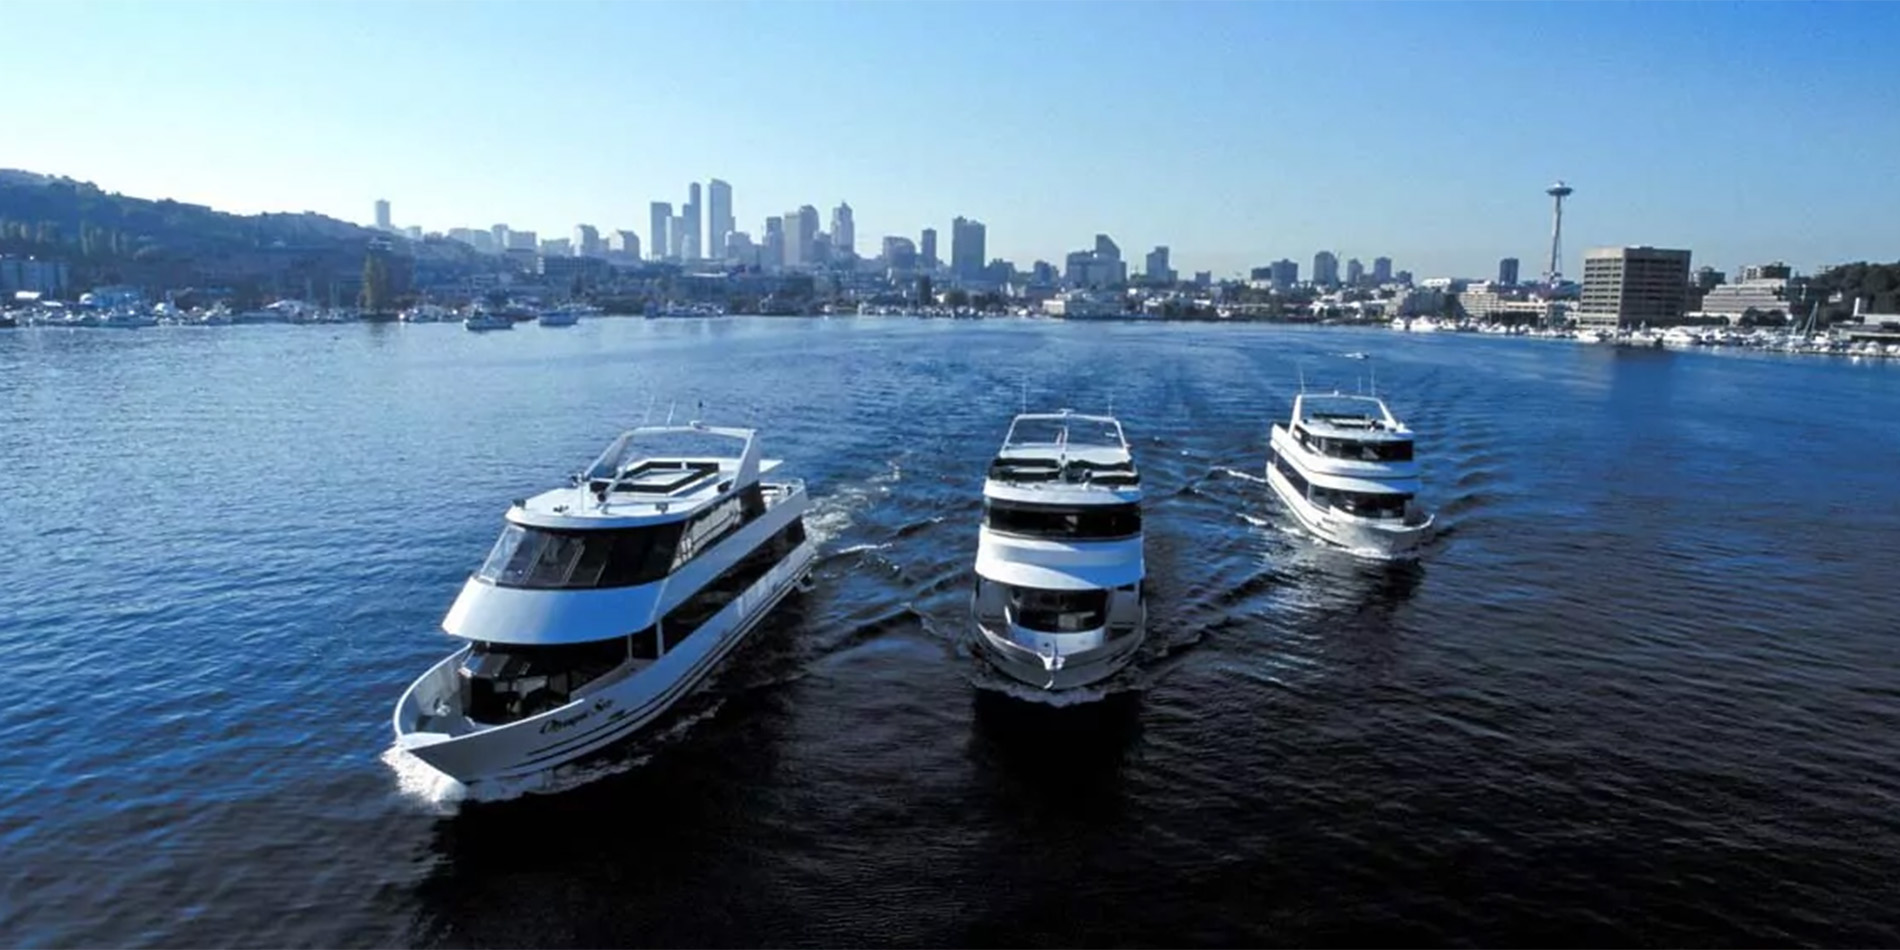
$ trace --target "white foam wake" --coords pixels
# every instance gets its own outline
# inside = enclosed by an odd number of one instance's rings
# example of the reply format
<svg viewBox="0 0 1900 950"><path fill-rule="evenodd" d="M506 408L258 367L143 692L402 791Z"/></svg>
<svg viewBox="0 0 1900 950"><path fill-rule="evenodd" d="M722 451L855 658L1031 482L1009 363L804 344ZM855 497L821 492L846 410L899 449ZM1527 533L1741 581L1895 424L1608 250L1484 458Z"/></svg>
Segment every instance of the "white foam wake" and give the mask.
<svg viewBox="0 0 1900 950"><path fill-rule="evenodd" d="M1223 467L1216 470L1227 476L1257 483L1266 484L1268 481L1265 477L1236 469L1228 467Z"/></svg>

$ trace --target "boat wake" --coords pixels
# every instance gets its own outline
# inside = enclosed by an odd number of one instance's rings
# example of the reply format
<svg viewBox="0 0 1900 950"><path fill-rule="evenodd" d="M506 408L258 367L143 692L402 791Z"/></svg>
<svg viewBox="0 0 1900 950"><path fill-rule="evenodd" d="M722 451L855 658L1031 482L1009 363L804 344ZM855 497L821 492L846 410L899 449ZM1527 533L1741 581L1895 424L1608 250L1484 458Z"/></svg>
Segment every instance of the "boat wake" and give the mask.
<svg viewBox="0 0 1900 950"><path fill-rule="evenodd" d="M810 536L821 545L826 544L842 535L853 526L857 514L867 508L879 498L890 493L890 484L901 479L901 467L893 460L888 462L886 471L868 478L861 483L842 486L835 493L822 498L814 497L812 505L805 515L806 528Z"/></svg>
<svg viewBox="0 0 1900 950"><path fill-rule="evenodd" d="M1257 475L1229 467L1216 468L1216 472L1225 476L1261 484L1267 484L1268 480L1263 476Z"/></svg>
<svg viewBox="0 0 1900 950"><path fill-rule="evenodd" d="M1099 684L1058 690L1041 690L1001 676L975 675L970 680L976 688L1005 695L1016 700L1054 708L1064 708L1104 701L1117 694L1131 691L1130 687Z"/></svg>

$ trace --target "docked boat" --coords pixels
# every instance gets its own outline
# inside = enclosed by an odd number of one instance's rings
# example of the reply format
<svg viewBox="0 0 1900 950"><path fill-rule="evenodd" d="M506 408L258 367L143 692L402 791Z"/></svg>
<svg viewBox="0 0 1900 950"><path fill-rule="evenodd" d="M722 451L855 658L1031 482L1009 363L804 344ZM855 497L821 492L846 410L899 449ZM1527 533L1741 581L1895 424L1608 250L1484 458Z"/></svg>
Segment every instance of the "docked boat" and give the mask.
<svg viewBox="0 0 1900 950"><path fill-rule="evenodd" d="M462 783L542 772L624 739L655 719L691 690L788 594L808 583L816 548L802 522L810 501L801 480L763 480L781 463L761 458L755 431L695 424L642 427L624 433L568 486L547 491L511 506L501 536L481 568L469 578L442 623L443 630L466 643L415 681L399 699L392 718L397 746Z"/></svg>
<svg viewBox="0 0 1900 950"><path fill-rule="evenodd" d="M1434 518L1415 501L1421 487L1412 433L1376 396L1304 393L1296 395L1289 424L1272 426L1267 480L1274 491L1310 533L1356 552L1382 557L1410 557L1429 534Z"/></svg>
<svg viewBox="0 0 1900 950"><path fill-rule="evenodd" d="M589 312L592 308L577 304L565 304L542 311L537 318L539 325L545 327L565 327L577 324L581 316Z"/></svg>
<svg viewBox="0 0 1900 950"><path fill-rule="evenodd" d="M464 329L472 331L513 330L515 320L504 314L486 310L477 310L463 320Z"/></svg>
<svg viewBox="0 0 1900 950"><path fill-rule="evenodd" d="M1098 683L1128 665L1145 634L1145 571L1139 475L1119 422L1112 417L1063 412L1016 416L984 482L984 517L979 529L972 608L979 649L997 669L1023 683L1049 691Z"/></svg>

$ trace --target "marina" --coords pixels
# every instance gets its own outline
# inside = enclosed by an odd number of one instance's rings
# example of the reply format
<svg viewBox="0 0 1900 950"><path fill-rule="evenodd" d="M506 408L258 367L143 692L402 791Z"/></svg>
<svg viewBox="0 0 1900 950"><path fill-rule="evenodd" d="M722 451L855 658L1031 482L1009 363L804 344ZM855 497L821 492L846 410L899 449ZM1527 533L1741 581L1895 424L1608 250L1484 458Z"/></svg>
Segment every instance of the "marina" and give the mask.
<svg viewBox="0 0 1900 950"><path fill-rule="evenodd" d="M15 945L1313 944L1356 938L1389 943L1888 944L1900 935L1884 882L1900 874L1891 761L1900 756L1891 620L1900 610L1881 557L1900 525L1876 457L1896 454L1900 377L1892 360L1820 360L1758 349L1588 346L1502 336L1261 325L867 318L586 319L556 332L470 333L448 321L351 326L0 332L0 400L15 569L0 577L0 614L22 691L0 710L0 811L14 872L0 930ZM811 584L772 610L661 717L523 790L504 778L457 789L399 756L390 715L407 688L460 644L437 631L515 507L575 504L570 476L608 437L678 402L681 415L751 429L805 486ZM971 603L985 484L1009 420L1028 405L1113 411L1139 476L1146 616L1140 645L1121 671L1091 688L1046 690L1003 672L976 644ZM1417 477L1437 535L1415 560L1366 560L1312 538L1263 476L1272 425L1291 421L1302 366L1308 392L1355 391L1364 375L1417 440ZM102 506L99 485L138 488Z"/></svg>

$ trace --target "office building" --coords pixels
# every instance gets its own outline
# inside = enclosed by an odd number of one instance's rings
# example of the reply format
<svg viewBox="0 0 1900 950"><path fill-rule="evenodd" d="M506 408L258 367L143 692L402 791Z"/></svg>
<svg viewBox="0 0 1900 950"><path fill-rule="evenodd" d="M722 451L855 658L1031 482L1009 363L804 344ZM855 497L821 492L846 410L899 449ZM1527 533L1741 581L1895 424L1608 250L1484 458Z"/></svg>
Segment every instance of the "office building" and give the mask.
<svg viewBox="0 0 1900 950"><path fill-rule="evenodd" d="M1338 258L1331 251L1320 251L1315 255L1312 281L1314 285L1324 287L1335 287L1339 284Z"/></svg>
<svg viewBox="0 0 1900 950"><path fill-rule="evenodd" d="M1269 269L1272 288L1277 292L1283 293L1291 290L1299 281L1297 263L1288 259L1282 259L1272 263Z"/></svg>
<svg viewBox="0 0 1900 950"><path fill-rule="evenodd" d="M616 230L610 234L607 240L607 250L609 256L628 262L639 261L641 257L641 241L636 232L629 230Z"/></svg>
<svg viewBox="0 0 1900 950"><path fill-rule="evenodd" d="M919 246L919 252L923 267L928 270L935 270L940 264L937 245L938 233L934 228L925 228L921 233L921 242Z"/></svg>
<svg viewBox="0 0 1900 950"><path fill-rule="evenodd" d="M375 202L374 209L376 229L384 231L392 231L391 205L388 200L379 199Z"/></svg>
<svg viewBox="0 0 1900 950"><path fill-rule="evenodd" d="M1699 311L1706 315L1722 315L1737 323L1752 310L1758 316L1791 316L1798 312L1805 312L1801 306L1805 298L1806 282L1804 278L1777 277L1746 279L1733 284L1719 284L1700 294Z"/></svg>
<svg viewBox="0 0 1900 950"><path fill-rule="evenodd" d="M1769 264L1749 265L1743 267L1741 273L1741 281L1784 280L1791 279L1793 275L1791 266L1778 261Z"/></svg>
<svg viewBox="0 0 1900 950"><path fill-rule="evenodd" d="M1506 287L1516 286L1519 279L1519 260L1514 257L1505 257L1498 262L1497 283Z"/></svg>
<svg viewBox="0 0 1900 950"><path fill-rule="evenodd" d="M1121 258L1119 248L1107 234L1097 234L1094 249L1072 252L1065 256L1064 278L1066 283L1076 287L1108 287L1126 283L1126 264Z"/></svg>
<svg viewBox="0 0 1900 950"><path fill-rule="evenodd" d="M689 184L689 195L687 203L682 206L679 218L682 224L681 250L680 256L683 261L699 260L701 255L701 187L697 182Z"/></svg>
<svg viewBox="0 0 1900 950"><path fill-rule="evenodd" d="M491 225L490 232L495 243L495 253L501 253L512 247L509 227L505 224L498 224Z"/></svg>
<svg viewBox="0 0 1900 950"><path fill-rule="evenodd" d="M1153 284L1173 284L1177 277L1170 265L1170 249L1166 246L1158 246L1146 256L1144 270L1147 281Z"/></svg>
<svg viewBox="0 0 1900 950"><path fill-rule="evenodd" d="M729 242L729 237L735 230L736 224L732 211L732 188L727 182L715 178L710 181L707 188L708 210L708 249L711 256L724 254ZM750 247L749 237L744 246Z"/></svg>
<svg viewBox="0 0 1900 950"><path fill-rule="evenodd" d="M918 253L915 245L907 238L899 236L887 236L883 239L881 255L884 267L891 276L896 277L908 274L918 267Z"/></svg>
<svg viewBox="0 0 1900 950"><path fill-rule="evenodd" d="M1363 264L1356 258L1350 258L1346 266L1345 285L1352 287L1358 287L1364 282L1365 272Z"/></svg>
<svg viewBox="0 0 1900 950"><path fill-rule="evenodd" d="M651 202L650 207L649 253L652 260L658 261L666 259L670 246L669 233L672 216L672 205L667 202Z"/></svg>
<svg viewBox="0 0 1900 950"><path fill-rule="evenodd" d="M678 262L684 262L689 259L686 256L686 222L683 214L676 214L671 217L668 227L668 255L670 260Z"/></svg>
<svg viewBox="0 0 1900 950"><path fill-rule="evenodd" d="M1384 285L1390 283L1393 277L1392 262L1389 257L1376 257L1373 263L1372 272L1372 282L1377 285Z"/></svg>
<svg viewBox="0 0 1900 950"><path fill-rule="evenodd" d="M848 260L855 256L855 228L853 212L848 203L841 202L832 212L830 236L832 252L841 260Z"/></svg>
<svg viewBox="0 0 1900 950"><path fill-rule="evenodd" d="M1679 322L1684 313L1689 283L1691 251L1640 246L1592 249L1585 254L1583 283L1576 319L1581 327L1596 329L1636 328L1668 326Z"/></svg>
<svg viewBox="0 0 1900 950"><path fill-rule="evenodd" d="M778 216L766 218L763 239L763 251L761 257L761 268L771 271L782 270L786 265L786 237L785 218Z"/></svg>
<svg viewBox="0 0 1900 950"><path fill-rule="evenodd" d="M599 236L598 229L590 225L580 224L575 226L572 241L572 248L575 255L590 257L604 257L605 248Z"/></svg>
<svg viewBox="0 0 1900 950"><path fill-rule="evenodd" d="M533 231L510 230L507 235L508 239L507 250L534 252L538 251L538 234Z"/></svg>
<svg viewBox="0 0 1900 950"><path fill-rule="evenodd" d="M569 239L547 239L540 242L539 248L540 254L544 257L565 257L574 256L572 244Z"/></svg>
<svg viewBox="0 0 1900 950"><path fill-rule="evenodd" d="M978 279L982 274L985 258L986 229L983 223L958 216L953 221L951 239L951 274L960 279Z"/></svg>

